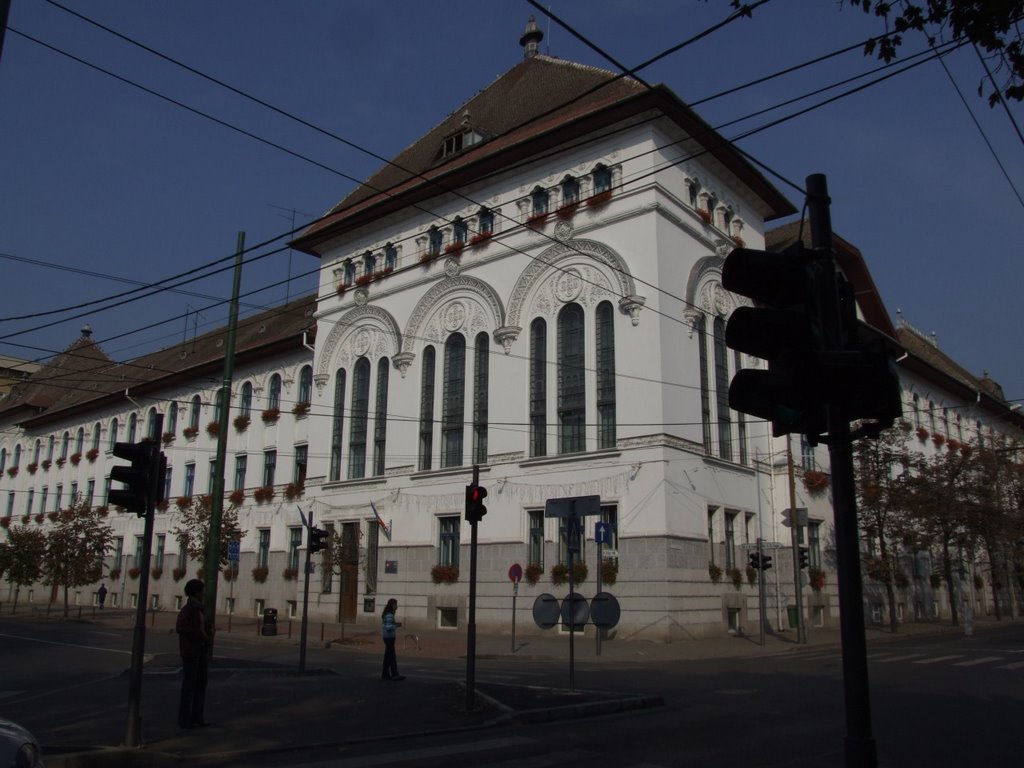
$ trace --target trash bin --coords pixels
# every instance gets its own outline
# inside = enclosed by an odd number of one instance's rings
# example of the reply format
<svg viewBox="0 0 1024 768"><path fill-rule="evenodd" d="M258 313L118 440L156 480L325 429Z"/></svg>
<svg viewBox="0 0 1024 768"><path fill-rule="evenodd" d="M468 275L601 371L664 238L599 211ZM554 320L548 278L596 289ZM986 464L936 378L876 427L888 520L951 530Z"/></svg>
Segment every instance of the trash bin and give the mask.
<svg viewBox="0 0 1024 768"><path fill-rule="evenodd" d="M797 606L787 606L788 623L790 629L797 629L799 624L798 613Z"/></svg>
<svg viewBox="0 0 1024 768"><path fill-rule="evenodd" d="M274 608L267 608L263 611L261 631L261 636L275 636L277 633L277 620L278 610Z"/></svg>

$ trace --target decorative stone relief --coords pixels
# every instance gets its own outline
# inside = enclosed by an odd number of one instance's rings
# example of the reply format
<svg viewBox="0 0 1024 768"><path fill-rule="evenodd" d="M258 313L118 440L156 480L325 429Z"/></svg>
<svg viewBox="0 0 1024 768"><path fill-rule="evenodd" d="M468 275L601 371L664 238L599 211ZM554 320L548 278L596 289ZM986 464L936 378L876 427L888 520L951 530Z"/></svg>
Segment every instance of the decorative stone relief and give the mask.
<svg viewBox="0 0 1024 768"><path fill-rule="evenodd" d="M506 355L510 354L512 344L517 340L518 336L522 329L517 326L504 326L495 330L494 335L495 340L502 345Z"/></svg>
<svg viewBox="0 0 1024 768"><path fill-rule="evenodd" d="M396 354L392 359L392 363L400 372L402 378L405 378L408 369L415 358L415 354L411 352L406 351Z"/></svg>
<svg viewBox="0 0 1024 768"><path fill-rule="evenodd" d="M329 375L325 373L316 373L313 377L314 384L319 395L323 390L329 380Z"/></svg>
<svg viewBox="0 0 1024 768"><path fill-rule="evenodd" d="M443 317L442 322L444 329L450 333L457 331L462 328L465 323L467 314L465 305L460 301L452 301L443 311Z"/></svg>
<svg viewBox="0 0 1024 768"><path fill-rule="evenodd" d="M448 278L452 278L457 277L460 273L461 267L459 259L455 257L449 257L445 259L443 267L445 273Z"/></svg>
<svg viewBox="0 0 1024 768"><path fill-rule="evenodd" d="M450 298L459 295L458 301L463 304L464 312L462 323L468 323L470 328L482 329L499 327L504 324L505 311L500 298L491 286L479 279L468 275L459 275L435 284L418 302L412 312L404 334L403 351L408 351L422 339L437 342L447 335L442 329L438 308L443 307L448 311L446 305ZM471 305L476 307L475 312L471 309Z"/></svg>
<svg viewBox="0 0 1024 768"><path fill-rule="evenodd" d="M362 307L367 305L369 296L368 291L364 288L359 288L354 291L353 300L357 306Z"/></svg>
<svg viewBox="0 0 1024 768"><path fill-rule="evenodd" d="M352 348L357 356L364 356L370 348L371 338L371 334L368 329L362 328L355 333L352 344Z"/></svg>
<svg viewBox="0 0 1024 768"><path fill-rule="evenodd" d="M554 288L556 297L563 303L568 303L574 301L581 293L584 285L582 276L578 268L572 267L563 271L556 279Z"/></svg>
<svg viewBox="0 0 1024 768"><path fill-rule="evenodd" d="M573 225L568 221L558 221L555 226L553 231L554 237L558 240L563 242L568 241L572 237L574 230Z"/></svg>
<svg viewBox="0 0 1024 768"><path fill-rule="evenodd" d="M645 297L634 295L632 296L624 297L619 300L619 306L621 310L630 315L631 321L633 326L639 325L639 314L640 310L645 304Z"/></svg>

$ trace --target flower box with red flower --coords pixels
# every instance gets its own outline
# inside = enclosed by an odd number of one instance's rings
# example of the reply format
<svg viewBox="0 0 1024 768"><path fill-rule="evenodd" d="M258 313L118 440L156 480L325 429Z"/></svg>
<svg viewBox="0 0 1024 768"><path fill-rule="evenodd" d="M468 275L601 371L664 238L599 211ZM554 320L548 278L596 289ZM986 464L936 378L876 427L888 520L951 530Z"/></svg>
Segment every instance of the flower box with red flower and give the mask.
<svg viewBox="0 0 1024 768"><path fill-rule="evenodd" d="M297 402L292 409L292 413L297 417L305 417L309 412L311 406L309 402Z"/></svg>
<svg viewBox="0 0 1024 768"><path fill-rule="evenodd" d="M263 503L271 501L275 495L275 490L273 486L263 486L265 487L256 488L253 492L253 498L258 503Z"/></svg>
<svg viewBox="0 0 1024 768"><path fill-rule="evenodd" d="M237 566L229 563L229 566L223 569L222 573L224 580L229 582L237 580L238 572Z"/></svg>
<svg viewBox="0 0 1024 768"><path fill-rule="evenodd" d="M189 426L183 429L183 434L187 440L195 440L199 430L198 427Z"/></svg>
<svg viewBox="0 0 1024 768"><path fill-rule="evenodd" d="M445 254L457 256L462 252L465 246L465 243L461 241L453 241L445 246L444 250Z"/></svg>
<svg viewBox="0 0 1024 768"><path fill-rule="evenodd" d="M555 214L557 218L563 221L568 221L572 219L578 210L580 205L579 201L574 201L564 205L556 210Z"/></svg>
<svg viewBox="0 0 1024 768"><path fill-rule="evenodd" d="M695 211L702 220L704 224L710 224L712 219L711 212L705 209L699 208Z"/></svg>
<svg viewBox="0 0 1024 768"><path fill-rule="evenodd" d="M217 436L220 431L220 427L219 422L211 421L206 426L206 430L207 434L213 437Z"/></svg>
<svg viewBox="0 0 1024 768"><path fill-rule="evenodd" d="M272 424L277 422L280 417L280 408L270 408L262 411L261 416L262 421L266 424Z"/></svg>
<svg viewBox="0 0 1024 768"><path fill-rule="evenodd" d="M233 421L233 425L237 432L242 433L247 429L251 422L251 417L246 414L242 414L235 417Z"/></svg>
<svg viewBox="0 0 1024 768"><path fill-rule="evenodd" d="M179 496L175 502L177 507L182 510L186 509L191 506L192 502L192 497L188 496Z"/></svg>
<svg viewBox="0 0 1024 768"><path fill-rule="evenodd" d="M245 499L245 495L244 490L239 489L231 492L228 497L230 503L236 506L240 505Z"/></svg>
<svg viewBox="0 0 1024 768"><path fill-rule="evenodd" d="M165 498L159 501L155 504L155 508L159 511L166 511L169 507L169 500Z"/></svg>
<svg viewBox="0 0 1024 768"><path fill-rule="evenodd" d="M922 442L928 438L930 433L926 428L922 427L918 427L916 430L916 434L919 440L923 441Z"/></svg>
<svg viewBox="0 0 1024 768"><path fill-rule="evenodd" d="M585 203L589 209L594 210L601 208L610 202L612 195L611 189L608 189L590 196Z"/></svg>
<svg viewBox="0 0 1024 768"><path fill-rule="evenodd" d="M367 286L374 281L374 275L371 273L364 273L356 278L355 284L359 287L363 287Z"/></svg>
<svg viewBox="0 0 1024 768"><path fill-rule="evenodd" d="M121 568L112 568L108 575L111 580L115 581L119 579L121 575Z"/></svg>
<svg viewBox="0 0 1024 768"><path fill-rule="evenodd" d="M440 255L440 250L429 249L420 254L419 260L422 265L427 266L432 261Z"/></svg>
<svg viewBox="0 0 1024 768"><path fill-rule="evenodd" d="M289 500L293 500L303 495L304 489L303 483L297 482L287 483L285 487L284 492L285 497Z"/></svg>
<svg viewBox="0 0 1024 768"><path fill-rule="evenodd" d="M932 437L933 442L936 447L940 447L944 444L946 439L945 436L939 433L935 433Z"/></svg>
<svg viewBox="0 0 1024 768"><path fill-rule="evenodd" d="M531 215L527 218L525 223L527 227L534 228L540 228L544 226L549 216L548 212L544 212Z"/></svg>
<svg viewBox="0 0 1024 768"><path fill-rule="evenodd" d="M9 529L11 522L12 517L6 516L4 517L0 517L0 527L5 529Z"/></svg>
<svg viewBox="0 0 1024 768"><path fill-rule="evenodd" d="M34 518L36 523L42 525L45 519L45 517L43 513L37 513Z"/></svg>
<svg viewBox="0 0 1024 768"><path fill-rule="evenodd" d="M56 463L58 467L59 468L63 468L67 462L67 458L65 457L61 457L56 460Z"/></svg>
<svg viewBox="0 0 1024 768"><path fill-rule="evenodd" d="M150 574L152 579L157 580L161 578L163 573L163 569L158 567L152 567Z"/></svg>
<svg viewBox="0 0 1024 768"><path fill-rule="evenodd" d="M338 296L342 296L350 287L350 284L346 282L342 282L337 285L336 292Z"/></svg>
<svg viewBox="0 0 1024 768"><path fill-rule="evenodd" d="M172 577L175 582L180 581L186 574L186 568L182 567L177 567L172 570Z"/></svg>
<svg viewBox="0 0 1024 768"><path fill-rule="evenodd" d="M109 509L107 505L103 505L96 507L96 513L101 517L107 517L108 515Z"/></svg>
<svg viewBox="0 0 1024 768"><path fill-rule="evenodd" d="M161 437L161 440L164 446L171 444L174 441L176 436L174 432L164 432Z"/></svg>
<svg viewBox="0 0 1024 768"><path fill-rule="evenodd" d="M47 513L47 518L52 522L56 522L60 514L55 510Z"/></svg>
<svg viewBox="0 0 1024 768"><path fill-rule="evenodd" d="M142 572L141 568L137 567L133 567L128 569L128 576L133 580L138 578Z"/></svg>
<svg viewBox="0 0 1024 768"><path fill-rule="evenodd" d="M741 236L737 235L732 237L734 244L738 247L745 247L746 244L744 240Z"/></svg>
<svg viewBox="0 0 1024 768"><path fill-rule="evenodd" d="M257 566L252 569L252 576L254 581L258 583L264 583L268 577L269 571L266 566Z"/></svg>
<svg viewBox="0 0 1024 768"><path fill-rule="evenodd" d="M615 559L606 559L602 561L600 568L602 584L607 586L616 584L619 569L618 561Z"/></svg>
<svg viewBox="0 0 1024 768"><path fill-rule="evenodd" d="M965 457L969 456L973 450L971 445L967 444L963 444L960 448L961 455Z"/></svg>
<svg viewBox="0 0 1024 768"><path fill-rule="evenodd" d="M469 244L472 247L481 247L490 242L494 235L494 232L481 232L470 237Z"/></svg>
<svg viewBox="0 0 1024 768"><path fill-rule="evenodd" d="M282 578L287 581L292 581L296 579L298 574L298 569L287 567L282 572Z"/></svg>
<svg viewBox="0 0 1024 768"><path fill-rule="evenodd" d="M78 466L82 458L82 453L76 452L70 456L70 460L73 466Z"/></svg>
<svg viewBox="0 0 1024 768"><path fill-rule="evenodd" d="M814 470L806 470L803 475L803 483L806 489L812 493L818 493L823 491L829 487L830 483L829 477L826 473Z"/></svg>
<svg viewBox="0 0 1024 768"><path fill-rule="evenodd" d="M29 464L28 464L26 468L29 473L34 475L38 468L38 464L34 462Z"/></svg>
<svg viewBox="0 0 1024 768"><path fill-rule="evenodd" d="M379 277L386 277L394 272L394 266L384 266L378 274Z"/></svg>
<svg viewBox="0 0 1024 768"><path fill-rule="evenodd" d="M431 568L430 575L434 584L451 584L457 582L459 577L459 567L452 565L436 565Z"/></svg>
<svg viewBox="0 0 1024 768"><path fill-rule="evenodd" d="M96 448L92 448L86 452L85 456L89 463L94 463L97 458L99 454L99 450Z"/></svg>
<svg viewBox="0 0 1024 768"><path fill-rule="evenodd" d="M534 563L528 564L524 570L524 577L528 583L532 586L537 584L543 572L543 568L540 564Z"/></svg>
<svg viewBox="0 0 1024 768"><path fill-rule="evenodd" d="M810 568L808 572L808 578L810 585L814 591L821 591L825 584L826 580L826 575L825 571L819 568Z"/></svg>
<svg viewBox="0 0 1024 768"><path fill-rule="evenodd" d="M19 469L17 466L13 466L7 469L7 474L12 478L17 476Z"/></svg>
<svg viewBox="0 0 1024 768"><path fill-rule="evenodd" d="M950 438L947 442L947 449L950 451L958 451L962 447L962 443L958 440L954 438Z"/></svg>

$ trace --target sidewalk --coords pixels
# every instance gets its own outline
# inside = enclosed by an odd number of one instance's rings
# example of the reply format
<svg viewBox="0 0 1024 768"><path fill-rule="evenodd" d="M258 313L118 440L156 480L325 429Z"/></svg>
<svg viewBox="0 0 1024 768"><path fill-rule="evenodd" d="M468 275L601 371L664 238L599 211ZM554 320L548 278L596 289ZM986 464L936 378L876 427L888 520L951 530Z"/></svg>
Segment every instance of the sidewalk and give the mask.
<svg viewBox="0 0 1024 768"><path fill-rule="evenodd" d="M248 755L282 752L282 765L295 761L287 754L296 750L403 738L420 734L478 730L506 723L573 718L662 705L660 696L478 683L477 709L467 713L465 689L449 680L411 676L403 682L382 682L377 674L367 672L366 655L379 659L383 651L377 632L349 625L342 640L339 625L310 625L308 649L331 648L321 668L308 663L307 674L299 676L294 663L287 665L218 657L215 653L207 702L208 729L182 731L175 726L180 662L175 654L162 654L149 658L145 667L141 715L144 748L132 749L116 746L124 739L127 673L34 700L15 714L15 719L31 730L44 747L47 766L86 766L243 765ZM839 629L811 629L808 645L797 645L794 631L767 636L764 648L754 638L729 636L664 644L620 639L603 641L599 659L593 635L574 637L574 655L578 664L638 664L731 657L757 657L839 647ZM569 660L569 635L550 631L518 637L513 650L511 635L478 635L476 658L486 665L486 660ZM466 652L466 632L434 629L404 634L398 642L400 664L414 665L419 658L464 659ZM280 625L276 636L261 636L254 622L234 623L230 635L222 618L218 637L270 647L298 646L297 622L289 639L286 625ZM868 647L899 638L962 631L942 624L906 624L896 636L878 627L868 629ZM135 622L131 612L104 611L102 616L81 619L126 629ZM147 632L169 632L173 616L157 614ZM978 631L995 623L983 621L976 624Z"/></svg>

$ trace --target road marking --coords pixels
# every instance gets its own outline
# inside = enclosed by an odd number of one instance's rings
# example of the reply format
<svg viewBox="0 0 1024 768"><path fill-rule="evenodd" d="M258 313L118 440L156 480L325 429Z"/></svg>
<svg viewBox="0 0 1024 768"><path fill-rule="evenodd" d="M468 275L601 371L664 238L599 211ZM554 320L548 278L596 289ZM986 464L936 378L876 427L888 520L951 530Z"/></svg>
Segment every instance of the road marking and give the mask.
<svg viewBox="0 0 1024 768"><path fill-rule="evenodd" d="M1006 669L1015 669L1024 668L1024 661L1020 662L1016 662L1004 665L999 668Z"/></svg>
<svg viewBox="0 0 1024 768"><path fill-rule="evenodd" d="M989 663L995 661L1002 661L1003 657L989 656L991 657L986 657L955 663L954 666L962 666L966 667Z"/></svg>
<svg viewBox="0 0 1024 768"><path fill-rule="evenodd" d="M108 652L127 655L131 655L131 650L127 651L119 649L114 649L92 646L33 638L15 635L0 634L0 637L21 640L32 643L40 644L45 644L75 648Z"/></svg>
<svg viewBox="0 0 1024 768"><path fill-rule="evenodd" d="M921 653L915 653L899 656L892 656L885 658L879 658L873 659L879 663L890 663L909 660L926 655Z"/></svg>
<svg viewBox="0 0 1024 768"><path fill-rule="evenodd" d="M963 658L963 654L954 654L956 655L951 655L935 657L914 661L913 664L932 664L959 658Z"/></svg>
<svg viewBox="0 0 1024 768"><path fill-rule="evenodd" d="M293 765L292 768L322 768L326 765L336 768L367 768L372 766L385 765L405 761L436 758L473 752L520 747L536 743L536 740L523 737L510 737L442 746L382 753L332 761ZM516 765L531 765L517 761Z"/></svg>

